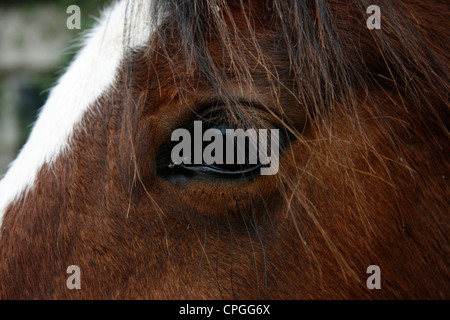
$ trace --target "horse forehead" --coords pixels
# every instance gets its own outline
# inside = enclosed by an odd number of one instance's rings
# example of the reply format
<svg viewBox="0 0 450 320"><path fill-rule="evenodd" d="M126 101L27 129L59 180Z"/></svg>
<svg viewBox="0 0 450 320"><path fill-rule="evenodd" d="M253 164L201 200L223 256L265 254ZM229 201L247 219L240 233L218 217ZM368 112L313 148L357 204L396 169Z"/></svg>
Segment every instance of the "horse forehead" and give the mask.
<svg viewBox="0 0 450 320"><path fill-rule="evenodd" d="M98 99L113 89L123 59L127 52L143 47L147 44L157 23L150 18L152 0L139 0L133 1L121 0L113 5L103 12L98 24L93 28L84 41L82 48L51 92L39 115L28 140L0 183L0 222L8 206L33 187L39 171L45 164L51 165L60 154L70 149L70 140L83 117L95 104Z"/></svg>

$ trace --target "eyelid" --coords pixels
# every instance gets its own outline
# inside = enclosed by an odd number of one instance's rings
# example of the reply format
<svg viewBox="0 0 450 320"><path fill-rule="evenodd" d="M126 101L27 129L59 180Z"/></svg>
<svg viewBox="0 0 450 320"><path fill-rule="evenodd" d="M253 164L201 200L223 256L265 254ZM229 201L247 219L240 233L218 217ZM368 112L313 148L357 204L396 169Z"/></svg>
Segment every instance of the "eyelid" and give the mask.
<svg viewBox="0 0 450 320"><path fill-rule="evenodd" d="M211 114L222 111L225 113L230 107L234 106L239 105L243 107L248 110L259 110L267 114L268 110L266 106L265 108L263 103L259 101L240 98L234 99L226 103L226 99L216 98L205 100L197 103L195 109L200 111L194 113L198 120L202 120L206 115Z"/></svg>
<svg viewBox="0 0 450 320"><path fill-rule="evenodd" d="M231 178L242 178L251 174L254 176L258 176L260 174L256 170L260 169L262 165L258 164L250 166L245 166L240 170L226 170L219 167L220 166L206 164L198 165L187 165L181 164L177 166L182 170L183 170L197 174L204 174L208 175L211 174Z"/></svg>

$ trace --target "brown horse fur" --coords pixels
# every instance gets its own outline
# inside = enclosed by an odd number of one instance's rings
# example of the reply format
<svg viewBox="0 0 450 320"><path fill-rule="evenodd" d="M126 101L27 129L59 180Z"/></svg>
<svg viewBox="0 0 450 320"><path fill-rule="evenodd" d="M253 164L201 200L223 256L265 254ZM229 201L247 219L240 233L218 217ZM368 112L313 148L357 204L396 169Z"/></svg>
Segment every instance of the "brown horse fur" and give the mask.
<svg viewBox="0 0 450 320"><path fill-rule="evenodd" d="M386 1L232 1L157 1L150 16L164 13L165 20L150 40L147 48L128 53L113 91L104 93L76 129L68 152L61 154L53 164L43 165L33 189L9 206L3 222L0 244L0 298L5 299L259 299L360 299L449 298L448 144L448 9L447 1L430 0ZM289 133L289 144L280 157L280 171L275 176L261 176L248 180L193 179L169 180L157 173L158 158L174 129L188 126L206 110L220 111L230 125L263 128L279 126ZM381 6L382 30L368 30L366 8L373 4ZM82 290L69 290L66 286L68 265L80 266ZM377 264L381 271L381 289L368 290L366 267Z"/></svg>

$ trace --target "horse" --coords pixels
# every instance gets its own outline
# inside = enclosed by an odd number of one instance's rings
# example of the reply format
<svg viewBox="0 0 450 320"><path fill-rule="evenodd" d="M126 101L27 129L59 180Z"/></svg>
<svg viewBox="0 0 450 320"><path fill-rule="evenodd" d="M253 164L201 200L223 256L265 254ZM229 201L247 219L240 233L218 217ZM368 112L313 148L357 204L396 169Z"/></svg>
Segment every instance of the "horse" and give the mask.
<svg viewBox="0 0 450 320"><path fill-rule="evenodd" d="M440 0L375 1L217 0L122 0L114 2L87 36L77 55L50 93L29 138L0 183L0 299L449 299L448 138L449 41L448 2ZM203 162L184 166L171 162L172 134L179 127L189 131L196 120L220 131L227 128L279 130L279 172L262 176L257 167L248 164L212 166ZM380 28L367 28L367 8L372 5L380 6ZM78 270L78 288L69 286L75 273L69 270Z"/></svg>

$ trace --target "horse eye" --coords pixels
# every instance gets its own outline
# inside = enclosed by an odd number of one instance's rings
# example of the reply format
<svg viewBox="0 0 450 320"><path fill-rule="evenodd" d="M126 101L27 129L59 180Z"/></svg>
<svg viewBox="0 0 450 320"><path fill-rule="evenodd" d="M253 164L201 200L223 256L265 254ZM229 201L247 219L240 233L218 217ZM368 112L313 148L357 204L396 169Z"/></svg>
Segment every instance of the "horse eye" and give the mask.
<svg viewBox="0 0 450 320"><path fill-rule="evenodd" d="M211 127L216 133L214 140L217 139L222 140L218 143L222 145L221 150L214 150L210 153L220 161L215 162L207 161L204 156L201 164L186 164L182 163L178 164L171 164L171 167L174 173L183 174L187 176L214 176L218 178L236 179L247 178L253 178L259 176L259 170L263 165L257 161L257 145L253 149L250 145L251 142L247 138L244 147L243 147L234 142L231 151L227 145L227 128L223 126ZM232 152L231 159L233 161L228 161L228 153ZM215 153L221 152L219 156ZM206 151L204 147L202 151ZM240 157L241 161L237 161Z"/></svg>
<svg viewBox="0 0 450 320"><path fill-rule="evenodd" d="M158 175L166 179L193 179L197 178L224 179L252 179L264 174L274 174L266 173L274 168L278 172L279 156L281 151L286 147L288 139L284 131L277 129L246 129L232 128L223 122L207 121L196 121L182 131L189 136L185 140L189 142L186 147L184 137L177 141L168 143L164 149L157 157L156 168ZM174 160L174 151L176 155Z"/></svg>
<svg viewBox="0 0 450 320"><path fill-rule="evenodd" d="M234 140L231 150L227 138L227 129L231 129L222 125L207 126L208 131L214 132L213 137L209 142L202 141L202 159L201 163L195 163L193 155L193 147L190 153L184 158L185 162L179 163L174 163L169 157L168 149L158 160L157 169L160 175L170 178L182 177L187 178L198 178L202 177L206 178L233 179L248 179L257 177L260 173L259 170L263 165L258 161L258 151L257 146L252 146L249 138L245 138L245 146L239 145L238 141ZM213 157L216 161L207 160L207 155ZM216 147L211 147L213 143Z"/></svg>

